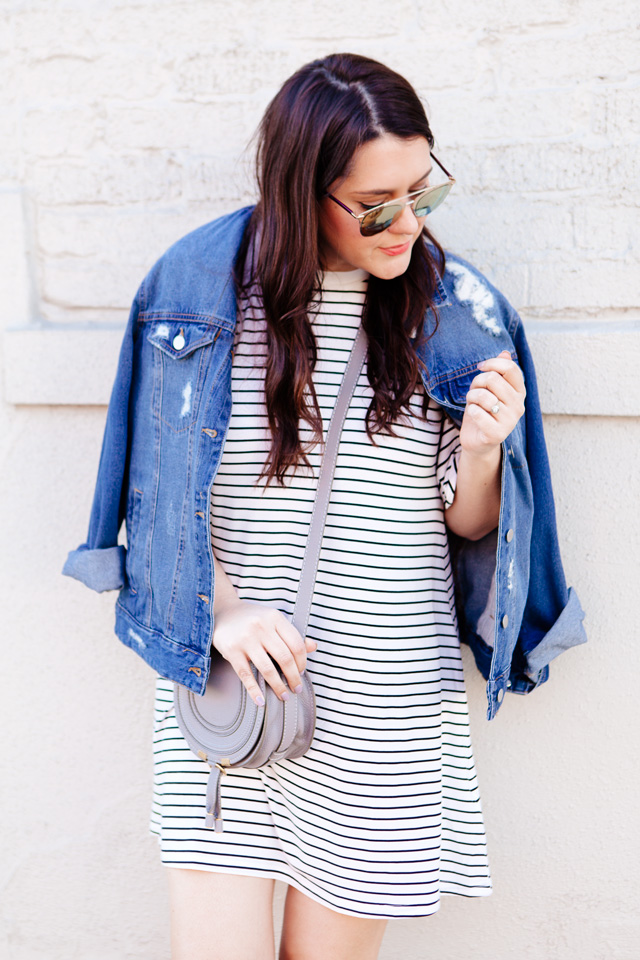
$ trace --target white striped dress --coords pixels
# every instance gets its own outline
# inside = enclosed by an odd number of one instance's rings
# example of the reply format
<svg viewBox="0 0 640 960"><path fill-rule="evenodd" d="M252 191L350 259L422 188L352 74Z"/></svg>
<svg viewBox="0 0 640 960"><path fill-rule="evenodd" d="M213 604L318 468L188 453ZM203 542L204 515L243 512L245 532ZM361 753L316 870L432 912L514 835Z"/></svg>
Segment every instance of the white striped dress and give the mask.
<svg viewBox="0 0 640 960"><path fill-rule="evenodd" d="M283 761L260 770L231 770L222 783L224 832L218 835L204 827L204 799L209 767L190 752L177 727L172 707L172 683L158 677L154 736L155 766L151 830L158 835L163 863L171 866L278 878L338 912L363 917L409 917L430 915L438 909L441 894L488 895L491 887L480 799L471 745L443 508L453 500L459 443L457 427L432 403L426 423L418 416L423 398L418 390L413 398L411 423L397 426L397 437L377 435L374 446L365 434L364 417L372 395L364 369L343 428L308 631L319 647L307 660L317 699L317 730L310 750L302 759ZM258 480L270 444L262 388L265 327L255 299L243 304L234 353L232 378L233 408L221 464L210 495L212 547L241 597L270 605L292 615L318 472L319 450L309 453L313 471L299 469L284 487ZM312 319L320 351L314 381L326 430L359 322L368 279L364 271L325 274L319 313ZM310 440L310 430L302 425L302 440Z"/></svg>

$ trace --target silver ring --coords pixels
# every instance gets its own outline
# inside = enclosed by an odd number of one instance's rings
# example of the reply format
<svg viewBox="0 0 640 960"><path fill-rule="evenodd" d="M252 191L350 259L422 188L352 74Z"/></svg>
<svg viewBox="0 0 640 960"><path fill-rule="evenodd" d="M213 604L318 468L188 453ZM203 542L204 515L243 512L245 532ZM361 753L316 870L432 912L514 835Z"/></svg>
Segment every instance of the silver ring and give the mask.
<svg viewBox="0 0 640 960"><path fill-rule="evenodd" d="M499 413L501 406L501 402L497 402L490 408L490 412L495 415Z"/></svg>

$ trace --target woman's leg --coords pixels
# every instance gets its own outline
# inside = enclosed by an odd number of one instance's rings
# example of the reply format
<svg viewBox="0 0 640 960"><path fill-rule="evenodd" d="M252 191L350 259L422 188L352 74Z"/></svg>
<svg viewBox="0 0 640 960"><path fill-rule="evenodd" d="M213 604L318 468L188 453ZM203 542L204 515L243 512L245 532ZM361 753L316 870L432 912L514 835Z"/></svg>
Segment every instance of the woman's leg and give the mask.
<svg viewBox="0 0 640 960"><path fill-rule="evenodd" d="M312 900L293 887L289 887L286 899L279 960L376 960L378 955L387 921L383 920L353 917L338 913Z"/></svg>
<svg viewBox="0 0 640 960"><path fill-rule="evenodd" d="M172 867L168 869L170 895L172 960L270 960L274 960L273 898L274 880Z"/></svg>

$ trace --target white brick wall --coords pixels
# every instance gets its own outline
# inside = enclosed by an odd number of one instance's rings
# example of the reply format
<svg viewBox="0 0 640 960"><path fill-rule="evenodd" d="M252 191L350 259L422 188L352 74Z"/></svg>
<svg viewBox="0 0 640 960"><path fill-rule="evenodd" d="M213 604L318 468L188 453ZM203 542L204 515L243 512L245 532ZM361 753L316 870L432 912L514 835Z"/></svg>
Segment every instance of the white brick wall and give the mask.
<svg viewBox="0 0 640 960"><path fill-rule="evenodd" d="M250 153L242 153L267 102L283 79L301 62L336 48L368 52L407 74L427 101L440 153L460 181L453 196L434 220L448 245L482 265L525 314L553 320L578 309L585 318L618 318L639 302L638 248L632 244L639 174L640 92L638 73L638 18L635 4L586 0L422 2L235 2L54 2L43 4L5 3L4 62L0 115L5 134L0 169L1 184L24 189L32 219L38 319L79 322L96 319L101 308L125 311L143 271L181 232L251 197Z"/></svg>
<svg viewBox="0 0 640 960"><path fill-rule="evenodd" d="M98 597L59 575L64 557L85 535L118 331L142 276L164 249L186 231L252 198L250 138L270 97L293 69L316 56L344 49L376 56L409 77L425 98L443 162L459 182L432 222L447 245L476 263L504 290L529 324L548 411L547 428L566 570L587 608L590 643L554 664L551 682L528 698L509 698L495 724L485 724L483 683L465 654L467 682L495 884L495 895L484 903L449 898L436 918L389 926L383 960L636 960L640 947L636 801L640 780L629 746L637 740L635 663L640 635L631 599L637 595L640 490L638 188L640 169L639 19L636 0L157 0L0 0L0 328L23 328L0 342L3 401L0 405L0 526L4 551L0 576L3 695L0 699L0 730L13 729L0 754L4 832L0 844L0 956L5 960L161 960L168 957L166 894L155 843L146 836L149 795L152 674L112 637L113 595Z"/></svg>

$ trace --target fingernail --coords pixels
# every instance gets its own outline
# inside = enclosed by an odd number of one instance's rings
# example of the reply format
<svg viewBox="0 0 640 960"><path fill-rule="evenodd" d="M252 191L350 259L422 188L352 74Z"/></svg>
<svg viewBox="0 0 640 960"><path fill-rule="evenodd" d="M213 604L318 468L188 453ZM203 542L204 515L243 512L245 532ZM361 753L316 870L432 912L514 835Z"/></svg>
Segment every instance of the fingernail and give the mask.
<svg viewBox="0 0 640 960"><path fill-rule="evenodd" d="M265 705L265 700L263 696L259 695L255 698L255 702L258 707L264 707Z"/></svg>
<svg viewBox="0 0 640 960"><path fill-rule="evenodd" d="M299 694L302 692L303 688L303 684L301 683L294 688L294 692L295 694Z"/></svg>
<svg viewBox="0 0 640 960"><path fill-rule="evenodd" d="M281 699L284 701L290 699L290 694L289 692L285 690L281 695Z"/></svg>
<svg viewBox="0 0 640 960"><path fill-rule="evenodd" d="M479 369L483 369L484 367L485 361L482 361L477 364L477 368Z"/></svg>

